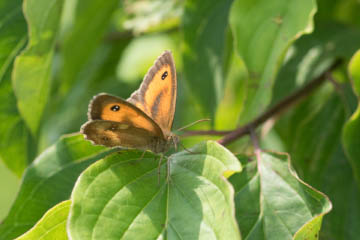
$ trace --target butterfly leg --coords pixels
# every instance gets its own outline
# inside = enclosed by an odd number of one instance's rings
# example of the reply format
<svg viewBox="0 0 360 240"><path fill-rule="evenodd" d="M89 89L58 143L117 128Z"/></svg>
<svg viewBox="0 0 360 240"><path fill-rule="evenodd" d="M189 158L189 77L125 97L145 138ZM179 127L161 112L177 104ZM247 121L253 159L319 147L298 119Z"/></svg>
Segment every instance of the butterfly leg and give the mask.
<svg viewBox="0 0 360 240"><path fill-rule="evenodd" d="M169 183L171 179L170 176L170 169L171 171L170 166L170 157L167 157L167 173L166 180L167 178L167 183Z"/></svg>
<svg viewBox="0 0 360 240"><path fill-rule="evenodd" d="M142 160L144 156L147 151L148 150L144 150L144 151L141 156L139 160Z"/></svg>
<svg viewBox="0 0 360 240"><path fill-rule="evenodd" d="M160 157L160 158L158 166L158 185L160 185L161 170L161 163L163 158L163 154L161 152Z"/></svg>

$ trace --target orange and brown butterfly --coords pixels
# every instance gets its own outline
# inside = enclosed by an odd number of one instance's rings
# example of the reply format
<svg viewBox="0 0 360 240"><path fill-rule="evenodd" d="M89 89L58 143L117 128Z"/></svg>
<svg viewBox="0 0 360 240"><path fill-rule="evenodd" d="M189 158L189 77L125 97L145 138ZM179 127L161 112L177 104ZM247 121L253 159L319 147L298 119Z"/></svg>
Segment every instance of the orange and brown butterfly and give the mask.
<svg viewBox="0 0 360 240"><path fill-rule="evenodd" d="M88 117L89 120L81 127L81 131L87 139L98 145L102 145L110 147L119 147L134 148L142 150L150 150L155 153L162 153L167 151L171 145L178 143L178 137L171 132L175 110L177 89L177 83L175 66L173 57L170 51L166 51L160 55L145 76L143 81L138 90L133 93L127 100L118 97L103 93L95 96L89 104Z"/></svg>

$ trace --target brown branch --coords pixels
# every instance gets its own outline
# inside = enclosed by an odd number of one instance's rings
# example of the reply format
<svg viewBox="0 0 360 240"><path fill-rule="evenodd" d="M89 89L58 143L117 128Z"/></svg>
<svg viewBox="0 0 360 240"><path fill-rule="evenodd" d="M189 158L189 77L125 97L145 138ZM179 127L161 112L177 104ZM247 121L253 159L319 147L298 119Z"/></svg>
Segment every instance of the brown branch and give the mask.
<svg viewBox="0 0 360 240"><path fill-rule="evenodd" d="M324 81L326 80L329 73L330 72L340 65L341 61L337 60L331 65L329 69L318 77L311 81L306 85L281 101L263 113L258 117L249 123L225 135L222 139L218 140L218 143L224 145L228 144L245 135L250 133L250 129L256 129L260 125L270 118L287 110L291 106L295 104L309 95L316 89L321 86Z"/></svg>

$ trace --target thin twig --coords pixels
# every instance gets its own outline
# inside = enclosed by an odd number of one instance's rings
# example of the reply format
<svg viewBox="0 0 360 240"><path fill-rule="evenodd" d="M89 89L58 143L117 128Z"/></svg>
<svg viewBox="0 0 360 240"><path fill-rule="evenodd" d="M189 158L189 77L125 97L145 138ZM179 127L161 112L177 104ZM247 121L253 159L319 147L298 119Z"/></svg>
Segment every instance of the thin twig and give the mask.
<svg viewBox="0 0 360 240"><path fill-rule="evenodd" d="M336 60L327 71L322 74L318 77L311 81L306 85L302 88L298 90L281 101L263 113L258 117L249 123L232 131L223 137L222 139L218 140L218 143L224 145L228 144L245 135L250 133L250 129L255 129L264 122L272 117L285 111L295 104L309 95L323 83L327 78L328 73L330 72L340 65L341 61L340 60Z"/></svg>

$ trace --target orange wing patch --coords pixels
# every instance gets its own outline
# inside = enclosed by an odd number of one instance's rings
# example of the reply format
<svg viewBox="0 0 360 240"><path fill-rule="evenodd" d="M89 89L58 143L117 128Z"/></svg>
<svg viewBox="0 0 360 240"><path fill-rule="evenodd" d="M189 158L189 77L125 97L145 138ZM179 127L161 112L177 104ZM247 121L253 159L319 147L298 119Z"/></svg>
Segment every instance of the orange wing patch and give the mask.
<svg viewBox="0 0 360 240"><path fill-rule="evenodd" d="M139 129L143 129L147 131L149 135L154 136L163 137L163 134L161 130L154 121L141 111L131 104L122 99L121 98L105 94L101 94L94 97L90 104L89 109L89 120L102 120L113 121L118 123L118 128L122 130L126 130L130 127L134 127Z"/></svg>

